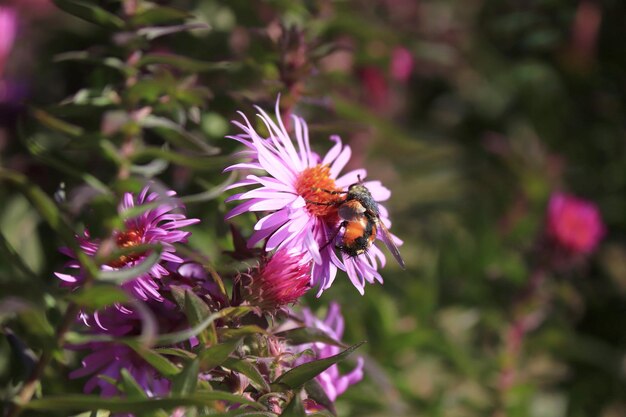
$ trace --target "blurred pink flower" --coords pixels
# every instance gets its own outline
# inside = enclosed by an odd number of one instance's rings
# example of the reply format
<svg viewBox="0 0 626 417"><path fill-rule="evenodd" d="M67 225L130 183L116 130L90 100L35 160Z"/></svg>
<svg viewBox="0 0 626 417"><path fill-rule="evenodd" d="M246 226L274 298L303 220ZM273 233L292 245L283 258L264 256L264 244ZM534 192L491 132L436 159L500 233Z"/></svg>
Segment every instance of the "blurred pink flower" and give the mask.
<svg viewBox="0 0 626 417"><path fill-rule="evenodd" d="M390 73L392 78L399 82L406 83L410 78L414 65L414 60L412 54L407 48L400 46L393 48L390 65Z"/></svg>
<svg viewBox="0 0 626 417"><path fill-rule="evenodd" d="M387 80L383 72L379 68L372 66L368 66L359 70L359 75L365 96L366 100L370 106L376 109L382 109L387 106L389 97L389 90Z"/></svg>
<svg viewBox="0 0 626 417"><path fill-rule="evenodd" d="M17 32L18 21L17 14L13 8L2 6L0 6L0 78L2 78L4 72L4 68L8 59L8 57L13 47Z"/></svg>
<svg viewBox="0 0 626 417"><path fill-rule="evenodd" d="M557 192L551 196L548 207L547 220L547 234L553 241L571 253L584 255L593 252L605 233L605 228L598 207L592 202L578 198L574 196Z"/></svg>
<svg viewBox="0 0 626 417"><path fill-rule="evenodd" d="M341 374L337 365L333 365L316 377L317 382L321 385L328 398L333 402L352 385L363 379L363 369L364 361L362 357L358 357L356 367L348 373ZM330 303L326 317L322 321L318 318L308 309L303 309L302 314L303 320L306 327L319 329L333 339L337 341L341 341L344 329L344 321L339 304L335 302ZM299 346L300 352L309 349L314 352L315 357L302 356L297 364L304 363L311 360L317 360L327 358L339 354L342 350L340 347L320 342Z"/></svg>

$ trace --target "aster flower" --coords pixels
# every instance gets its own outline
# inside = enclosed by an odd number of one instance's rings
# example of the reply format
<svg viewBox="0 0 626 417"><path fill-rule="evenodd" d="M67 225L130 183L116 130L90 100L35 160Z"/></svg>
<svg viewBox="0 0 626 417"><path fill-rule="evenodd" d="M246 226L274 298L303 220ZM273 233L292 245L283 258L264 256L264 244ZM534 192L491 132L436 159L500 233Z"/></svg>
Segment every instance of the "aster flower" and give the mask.
<svg viewBox="0 0 626 417"><path fill-rule="evenodd" d="M150 187L146 186L137 197L125 192L120 208L120 212L142 205L155 205L139 215L125 221L125 230L114 232L113 237L118 248L130 248L141 245L152 244L158 244L162 246L160 258L147 272L132 280L125 282L122 286L138 299L163 301L163 297L159 290L158 280L170 273L163 263L174 264L181 264L185 261L175 254L175 248L172 244L186 242L190 232L181 231L180 228L198 223L199 219L187 219L183 212L185 207L173 197L177 194L173 191L167 191L165 200L159 193L150 191ZM116 270L133 267L142 263L149 253L143 252L123 255L116 259L102 266L102 270ZM83 279L79 264L75 259L65 264L68 268L80 270L75 275L60 273L54 273L67 285L74 288L80 286ZM101 242L90 238L89 232L85 231L83 236L78 237L80 247L88 256L94 256L100 248ZM67 247L60 250L69 256L74 258L73 254Z"/></svg>
<svg viewBox="0 0 626 417"><path fill-rule="evenodd" d="M241 276L246 279L244 299L253 306L257 306L265 311L274 311L286 305L294 303L310 289L310 262L304 262L302 256L296 253L289 253L285 250L279 250L268 260L263 260L261 264L248 273Z"/></svg>
<svg viewBox="0 0 626 417"><path fill-rule="evenodd" d="M345 374L340 374L337 364L333 365L316 377L317 382L321 385L329 399L334 402L338 396L345 392L348 387L360 381L363 377L363 358L359 357L355 368L351 371ZM312 328L316 328L321 330L334 340L341 341L344 329L344 320L338 303L332 302L329 307L326 317L322 321L318 318L308 309L303 309L302 316L305 326ZM315 354L314 358L305 356L301 356L297 364L301 364L313 359L317 360L326 358L340 353L342 349L340 347L319 342L303 345L298 346L300 352L311 349Z"/></svg>
<svg viewBox="0 0 626 417"><path fill-rule="evenodd" d="M557 192L551 196L547 210L546 233L549 239L561 248L573 255L587 255L594 251L605 233L605 228L598 207L592 202L566 194Z"/></svg>
<svg viewBox="0 0 626 417"><path fill-rule="evenodd" d="M125 368L149 397L160 396L169 393L170 387L170 382L159 374L156 370L131 348L123 344L112 342L95 342L85 346L92 351L82 361L82 367L70 373L70 378L77 378L90 376L83 389L85 393L90 393L99 388L101 397L110 397L119 395L119 391L116 386L99 375L105 376L115 381L121 381L121 370Z"/></svg>
<svg viewBox="0 0 626 417"><path fill-rule="evenodd" d="M385 255L373 244L366 253L353 257L341 252L338 258L333 244L328 244L337 233L340 222L336 205L331 204L341 202L342 197L322 190L342 191L367 176L363 168L341 174L351 155L351 148L342 144L339 136L330 136L335 145L322 157L311 150L306 122L297 116L292 116L295 142L290 136L280 118L277 101L276 108L277 122L273 121L268 114L258 107L259 117L269 132L269 138L262 138L242 112L244 123L232 122L244 132L231 138L240 142L248 148L238 154L249 161L230 166L224 171L242 171L257 170L264 171L267 175L259 176L250 174L244 179L230 186L229 189L253 185L252 190L234 195L228 201L245 201L226 214L228 219L246 212L270 212L257 222L248 244L252 246L265 239L265 250L294 249L304 253L314 261L312 272L312 284L319 287L318 295L331 286L338 268L346 271L351 281L360 293L364 293L365 283L382 282L382 278L377 271L378 265L385 266ZM378 181L367 181L362 184L367 187L376 202L387 200L391 192ZM386 209L379 205L381 221L390 226ZM312 202L330 204L321 205Z"/></svg>
<svg viewBox="0 0 626 417"><path fill-rule="evenodd" d="M103 397L111 397L119 394L117 387L111 380L120 382L121 378L121 370L126 369L133 377L149 397L168 394L170 383L162 375L131 348L123 343L99 341L78 345L68 346L73 350L87 350L91 351L82 360L82 367L70 373L70 378L79 378L89 376L84 387L84 393L90 393L99 387L100 393ZM146 318L133 309L124 309L110 307L102 309L93 315L86 315L85 322L89 328L89 333L95 335L107 335L115 337L136 336L142 333ZM155 322L153 331L161 333L166 333L178 330L186 323L184 314L177 309L173 303L161 302L152 300L142 304ZM101 378L100 374L108 378Z"/></svg>

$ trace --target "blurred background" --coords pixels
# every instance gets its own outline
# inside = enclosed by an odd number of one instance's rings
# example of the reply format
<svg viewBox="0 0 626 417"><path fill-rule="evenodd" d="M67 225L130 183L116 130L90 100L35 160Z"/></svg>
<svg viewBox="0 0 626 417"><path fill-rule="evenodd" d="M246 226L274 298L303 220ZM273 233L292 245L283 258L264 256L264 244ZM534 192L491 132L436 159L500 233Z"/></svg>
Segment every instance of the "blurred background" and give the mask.
<svg viewBox="0 0 626 417"><path fill-rule="evenodd" d="M63 11L48 0L3 0L0 4L0 166L22 173L58 200L75 223L106 226L116 203L103 199L84 199L102 184L120 191L137 175L156 176L183 195L204 195L187 203L190 215L204 221L193 229L191 246L209 256L219 269L233 266L221 253L233 246L230 231L222 220L227 208L218 187L232 179L221 173L236 145L223 137L236 131L230 123L238 109L252 115L254 103L270 110L280 92L282 112L299 114L309 122L313 146L321 153L330 148L329 135L338 133L354 150L349 168L366 167L369 178L380 180L393 191L388 207L407 267L404 271L390 260L383 272L385 286L369 286L362 297L341 273L331 290L306 300L315 309L337 299L344 308L347 342L368 341L360 351L366 358L366 378L338 399L339 416L456 416L626 417L626 121L625 3L617 0L359 0L331 1L162 0L160 13L140 13L142 0L94 1L113 16L132 17L137 33L123 32L109 15L87 14L91 23ZM0 283L3 295L15 295L44 305L45 320L28 318L17 326L28 346L37 346L59 318L60 289L53 274L66 260L57 250L60 242L22 195L4 186L0 190ZM28 362L14 360L16 339L4 338L0 344L0 379L18 381L28 370ZM114 151L132 129L141 129L146 146L125 166ZM55 365L43 380L49 392L80 391L80 384L63 380L71 366ZM161 22L184 21L176 31L158 32ZM64 0L55 3L79 17L75 2ZM245 235L254 221L252 217L235 222ZM163 136L177 154L158 146ZM552 207L558 196L571 208ZM194 145L212 157L203 160Z"/></svg>

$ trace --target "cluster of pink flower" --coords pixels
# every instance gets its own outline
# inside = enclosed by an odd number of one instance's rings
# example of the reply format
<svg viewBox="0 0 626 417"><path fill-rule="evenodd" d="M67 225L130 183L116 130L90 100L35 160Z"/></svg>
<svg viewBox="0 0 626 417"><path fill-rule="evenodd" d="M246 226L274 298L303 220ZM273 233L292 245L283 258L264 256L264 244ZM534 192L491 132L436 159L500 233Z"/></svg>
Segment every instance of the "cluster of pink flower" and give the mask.
<svg viewBox="0 0 626 417"><path fill-rule="evenodd" d="M261 119L270 136L263 139L244 115L244 123L235 122L244 132L232 138L244 144L246 149L237 154L247 160L229 167L225 171L246 171L246 176L228 189L250 186L255 188L232 196L229 200L245 201L226 215L228 219L246 212L266 212L256 224L247 246L252 247L263 241L265 254L260 257L258 266L233 276L232 295L228 296L201 265L185 259L177 253L177 245L186 243L190 232L181 230L200 221L186 217L184 208L173 191L160 190L155 184L148 185L137 196L126 192L119 207L120 216L127 218L131 211L140 213L127 219L122 230L114 231L106 240L93 239L87 231L76 238L83 253L96 259L105 259L100 267L103 273L110 275L133 268L143 271L119 284L131 301L106 307L94 312L82 311L79 316L91 335L110 337L71 347L90 351L72 377L90 376L85 386L86 393L98 388L103 396L119 395L121 373L124 368L149 396L164 396L170 391L171 383L130 346L115 338L136 337L144 332L146 310L156 324L158 334L182 331L192 327L183 308L177 301L175 291L182 289L191 291L207 304L209 311L217 311L225 307L250 306L256 314L289 319L285 322L318 329L339 343L343 332L343 320L337 304L331 304L325 320L319 320L306 308L300 314L290 309L310 288L317 287L318 296L331 286L340 268L362 294L366 283L383 282L377 268L385 264L385 255L372 243L378 238L384 241L402 264L395 244L402 243L386 230L390 225L387 212L378 202L389 198L391 192L376 181L362 181L367 171L360 169L341 174L351 155L350 148L333 135L334 145L323 158L311 150L306 123L299 117L292 117L296 140L292 141L279 115L276 122L259 108ZM293 359L289 361L275 360L283 367L282 372L306 362L336 355L341 351L340 347L318 342L296 344L269 337L268 345L279 346L273 353L283 358L287 352ZM342 375L335 364L315 377L331 402L351 385L362 379L363 360L359 357L356 368ZM64 272L55 273L63 285L73 290L80 289L90 279L74 252L64 247L62 252L70 257ZM343 207L349 198L348 189L356 184L367 196L366 200L353 202L350 208ZM200 339L195 336L176 346L198 351L202 348ZM348 238L359 242L359 250L350 252L340 245ZM346 217L351 213L356 230L350 232ZM305 403L310 410L320 406L309 398ZM209 372L198 377L209 381L213 376Z"/></svg>

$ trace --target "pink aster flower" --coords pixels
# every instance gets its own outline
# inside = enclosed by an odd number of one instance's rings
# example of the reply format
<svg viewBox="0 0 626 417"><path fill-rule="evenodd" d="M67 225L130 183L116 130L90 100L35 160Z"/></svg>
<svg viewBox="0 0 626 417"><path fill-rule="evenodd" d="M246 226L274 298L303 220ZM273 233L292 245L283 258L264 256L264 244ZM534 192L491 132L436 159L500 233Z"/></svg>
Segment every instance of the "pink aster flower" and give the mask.
<svg viewBox="0 0 626 417"><path fill-rule="evenodd" d="M244 132L231 138L244 144L247 149L238 153L249 161L229 166L225 171L262 171L261 175L248 174L246 178L230 186L229 189L252 185L254 189L231 196L227 201L245 201L226 214L228 219L246 212L269 212L256 223L255 230L248 243L250 247L265 240L265 250L293 249L304 253L314 261L312 269L312 284L319 287L318 295L331 286L338 268L346 271L351 281L360 293L364 293L365 283L383 282L377 270L379 265L384 266L386 256L373 244L366 253L356 256L348 256L342 252L337 253L335 245L329 242L336 236L341 220L338 215L338 206L344 197L323 190L344 191L351 185L366 177L366 170L360 169L341 174L351 155L351 148L342 144L339 136L330 136L335 145L322 157L311 149L306 121L293 115L293 140L279 116L278 101L276 105L277 122L273 121L267 113L258 107L259 117L269 132L269 138L262 137L253 127L245 115L241 113L244 123L232 122ZM378 202L386 200L390 197L390 191L377 181L367 181L363 183L370 191L374 200ZM388 211L379 204L380 218L389 228ZM325 203L330 205L322 205L313 203Z"/></svg>
<svg viewBox="0 0 626 417"><path fill-rule="evenodd" d="M605 228L598 207L592 202L563 193L556 192L552 195L549 202L547 212L547 234L550 239L562 248L576 255L583 255L590 254L597 246L605 233Z"/></svg>
<svg viewBox="0 0 626 417"><path fill-rule="evenodd" d="M121 285L138 299L163 301L163 297L159 290L158 280L170 274L164 264L181 264L185 261L175 254L175 248L172 244L185 242L190 233L179 229L183 227L198 223L199 219L187 219L184 213L184 206L174 198L176 194L173 190L164 193L165 197L159 193L150 191L150 187L146 186L137 197L129 193L125 193L120 209L121 213L134 207L148 204L155 205L136 217L125 220L125 230L115 232L113 237L118 248L130 248L141 245L150 244L158 244L162 246L162 250L159 261L152 266L149 271ZM101 266L103 270L117 270L133 267L142 263L149 254L145 252L126 254ZM54 273L63 281L72 288L80 286L83 278L79 263L75 260L66 263L66 267L80 270L75 274ZM85 231L83 236L78 237L80 247L87 255L94 256L100 248L101 242L90 238L89 231ZM74 257L73 253L64 247L61 251L69 256Z"/></svg>
<svg viewBox="0 0 626 417"><path fill-rule="evenodd" d="M123 344L112 342L96 342L87 345L91 351L82 361L82 367L70 373L70 378L78 378L90 376L84 387L84 393L90 393L99 387L101 396L108 397L119 395L117 387L106 379L99 376L105 376L115 381L121 381L121 370L126 369L133 377L149 397L165 395L170 391L170 382L131 348Z"/></svg>
<svg viewBox="0 0 626 417"><path fill-rule="evenodd" d="M317 382L319 382L329 399L334 402L338 396L345 392L350 386L360 381L363 377L363 358L359 357L355 368L351 371L345 374L340 374L337 364L333 365L316 377ZM340 310L339 304L332 302L329 307L326 317L322 321L318 318L308 309L303 309L302 314L303 320L306 327L319 329L336 341L341 341L344 329L344 320ZM314 358L303 356L300 359L298 364L306 362L313 359L317 360L322 359L339 354L342 350L340 347L323 343L318 342L310 344L302 345L298 346L299 351L311 350L316 354Z"/></svg>
<svg viewBox="0 0 626 417"><path fill-rule="evenodd" d="M274 311L289 304L293 304L310 289L310 275L311 263L304 261L302 255L295 253L289 253L285 250L279 250L268 260L263 260L261 264L248 273L242 275L248 282L244 291L248 292L243 296L251 305L256 306L265 311Z"/></svg>

